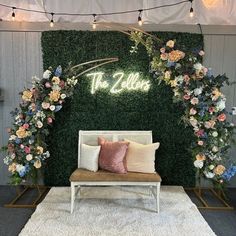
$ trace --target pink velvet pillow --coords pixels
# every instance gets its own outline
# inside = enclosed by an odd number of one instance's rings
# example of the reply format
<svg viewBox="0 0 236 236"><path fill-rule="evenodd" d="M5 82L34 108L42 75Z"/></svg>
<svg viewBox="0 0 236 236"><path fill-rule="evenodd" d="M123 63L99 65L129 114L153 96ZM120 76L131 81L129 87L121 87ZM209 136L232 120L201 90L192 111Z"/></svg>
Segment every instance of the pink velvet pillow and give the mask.
<svg viewBox="0 0 236 236"><path fill-rule="evenodd" d="M105 139L99 136L98 140L98 144L101 145L101 148L99 156L99 166L101 169L116 173L127 173L126 159L125 158L126 152L128 148L129 143L127 142L122 141L118 142L112 142Z"/></svg>

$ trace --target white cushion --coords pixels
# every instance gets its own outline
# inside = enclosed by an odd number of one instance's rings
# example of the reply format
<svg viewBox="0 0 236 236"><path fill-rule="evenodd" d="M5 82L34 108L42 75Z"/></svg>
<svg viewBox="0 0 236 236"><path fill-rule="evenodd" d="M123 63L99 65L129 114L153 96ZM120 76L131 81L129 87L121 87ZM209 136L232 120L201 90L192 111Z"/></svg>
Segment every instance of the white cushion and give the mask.
<svg viewBox="0 0 236 236"><path fill-rule="evenodd" d="M151 173L155 173L155 151L159 148L160 144L159 142L146 145L140 144L127 139L123 139L128 142L129 142L129 145L126 156L127 166L127 170L131 172Z"/></svg>
<svg viewBox="0 0 236 236"><path fill-rule="evenodd" d="M80 168L83 168L94 172L98 171L98 159L100 151L101 146L92 146L84 144L81 144L81 148L80 163Z"/></svg>

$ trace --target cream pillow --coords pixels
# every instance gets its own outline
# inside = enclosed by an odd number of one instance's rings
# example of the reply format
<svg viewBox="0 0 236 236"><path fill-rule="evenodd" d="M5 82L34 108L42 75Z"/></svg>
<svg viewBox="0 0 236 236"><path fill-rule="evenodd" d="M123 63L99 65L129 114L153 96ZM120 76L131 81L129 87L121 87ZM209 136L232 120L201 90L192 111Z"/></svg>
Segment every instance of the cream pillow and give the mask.
<svg viewBox="0 0 236 236"><path fill-rule="evenodd" d="M155 173L155 151L159 148L160 144L159 142L146 145L145 145L131 141L127 139L124 139L125 141L130 143L127 152L126 156L127 166L127 170L131 172L151 173Z"/></svg>
<svg viewBox="0 0 236 236"><path fill-rule="evenodd" d="M80 168L83 168L94 172L98 171L98 160L101 146L92 146L84 144L81 144L80 163Z"/></svg>

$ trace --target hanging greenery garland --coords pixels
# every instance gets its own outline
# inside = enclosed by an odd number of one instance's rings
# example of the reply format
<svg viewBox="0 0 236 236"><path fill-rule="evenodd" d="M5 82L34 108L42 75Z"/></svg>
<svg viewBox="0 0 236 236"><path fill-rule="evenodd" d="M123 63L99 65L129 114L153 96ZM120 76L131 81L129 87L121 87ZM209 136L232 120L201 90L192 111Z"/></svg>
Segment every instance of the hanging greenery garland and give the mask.
<svg viewBox="0 0 236 236"><path fill-rule="evenodd" d="M192 145L192 150L193 162L198 171L198 177L204 177L211 180L216 187L223 188L228 181L236 174L236 168L227 156L227 152L231 146L235 127L233 123L229 123L226 119L226 112L225 107L226 99L225 95L221 92L221 88L228 83L228 78L224 75L213 76L212 71L201 64L201 57L205 54L203 50L197 50L193 52L185 52L178 50L178 42L171 40L163 42L154 36L140 32L131 32L131 39L135 44L132 48L131 52L136 52L140 44L144 46L148 54L151 58L151 69L153 74L162 82L164 82L172 88L174 94L173 99L174 102L181 102L185 108L185 113L182 118L185 124L192 127L196 141Z"/></svg>

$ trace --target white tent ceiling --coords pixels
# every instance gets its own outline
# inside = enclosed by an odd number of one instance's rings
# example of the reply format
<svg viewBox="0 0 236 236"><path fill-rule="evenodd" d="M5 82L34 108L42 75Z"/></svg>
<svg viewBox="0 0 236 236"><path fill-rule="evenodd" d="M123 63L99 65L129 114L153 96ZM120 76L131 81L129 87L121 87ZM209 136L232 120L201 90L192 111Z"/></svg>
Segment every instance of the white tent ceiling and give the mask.
<svg viewBox="0 0 236 236"><path fill-rule="evenodd" d="M0 0L0 4L4 4L12 7L51 12L58 13L90 13L90 16L59 16L55 15L54 20L56 22L80 22L87 23L93 21L92 14L132 10L136 10L146 8L181 2L183 0L65 0L20 0ZM193 0L194 18L189 18L189 12L191 4L189 1L175 6L152 10L143 12L142 17L143 21L148 24L195 24L199 23L205 25L236 25L236 0ZM15 12L16 16L15 21L24 22L46 22L51 20L51 14L29 12L16 9ZM101 16L97 17L97 21L115 22L132 24L133 23L137 23L138 12L119 15ZM12 9L0 6L0 18L4 21L12 21Z"/></svg>

